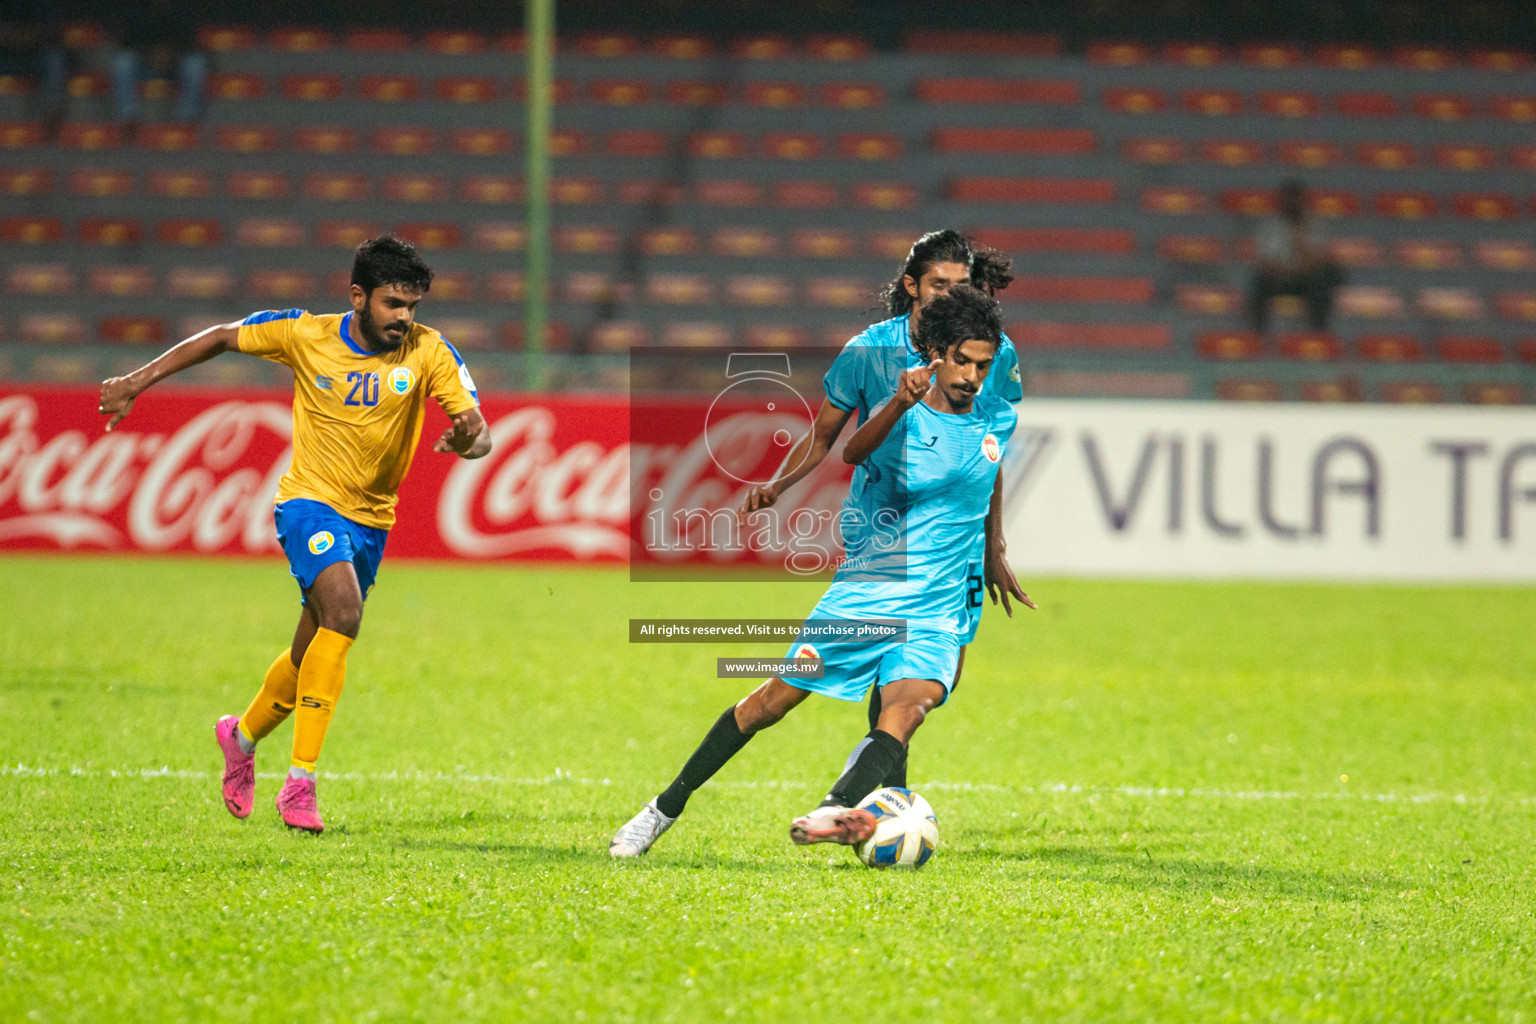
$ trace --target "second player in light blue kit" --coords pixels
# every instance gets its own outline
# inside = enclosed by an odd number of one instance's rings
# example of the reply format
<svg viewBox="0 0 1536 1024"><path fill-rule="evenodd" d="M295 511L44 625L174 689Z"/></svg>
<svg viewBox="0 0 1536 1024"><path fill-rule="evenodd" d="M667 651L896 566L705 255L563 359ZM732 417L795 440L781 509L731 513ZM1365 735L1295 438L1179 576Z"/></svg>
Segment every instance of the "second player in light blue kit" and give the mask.
<svg viewBox="0 0 1536 1024"><path fill-rule="evenodd" d="M798 843L863 841L874 830L875 818L855 805L883 783L927 713L948 699L963 643L982 604L983 581L972 559L985 534L994 497L1001 486L1000 465L1018 418L1009 401L981 393L1000 346L1002 331L997 302L966 284L934 299L925 311L914 343L926 362L899 375L894 395L870 415L845 446L844 459L863 468L865 483L854 500L859 527L846 560L806 624L902 620L906 631L900 639L877 642L823 639L805 634L789 649L788 658L820 658L825 672L820 678L773 678L721 715L674 781L614 835L609 851L618 858L643 854L678 817L692 793L718 771L756 732L773 725L813 693L859 702L872 685L883 694L880 716L819 808L793 822L790 837Z"/></svg>

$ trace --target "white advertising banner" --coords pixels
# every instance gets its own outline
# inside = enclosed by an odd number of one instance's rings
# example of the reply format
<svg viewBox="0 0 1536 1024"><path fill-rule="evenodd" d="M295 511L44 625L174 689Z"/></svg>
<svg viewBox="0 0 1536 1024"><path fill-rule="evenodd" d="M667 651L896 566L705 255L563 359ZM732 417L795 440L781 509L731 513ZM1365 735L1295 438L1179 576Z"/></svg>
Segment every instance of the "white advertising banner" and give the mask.
<svg viewBox="0 0 1536 1024"><path fill-rule="evenodd" d="M1004 468L1009 555L1017 570L1039 574L1213 577L1273 577L1536 582L1536 410L1522 408L1224 404L1218 403L1025 400Z"/></svg>

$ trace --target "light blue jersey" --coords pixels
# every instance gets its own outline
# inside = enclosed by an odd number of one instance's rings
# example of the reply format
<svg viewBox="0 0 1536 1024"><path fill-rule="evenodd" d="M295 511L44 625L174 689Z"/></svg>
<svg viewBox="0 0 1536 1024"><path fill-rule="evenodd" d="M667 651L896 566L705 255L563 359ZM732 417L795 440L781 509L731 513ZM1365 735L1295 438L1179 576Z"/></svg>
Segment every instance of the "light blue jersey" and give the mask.
<svg viewBox="0 0 1536 1024"><path fill-rule="evenodd" d="M883 685L897 678L930 678L950 688L961 639L970 633L982 606L983 579L976 555L983 533L998 469L1018 419L1010 402L981 393L967 414L943 414L920 402L903 415L883 443L863 464L868 476L855 511L864 524L830 587L809 618L850 620L903 619L909 634L904 654L900 644L871 645L812 644L826 663L825 678L796 680L795 685L847 700L860 700L869 684ZM803 638L789 651L789 658L805 655Z"/></svg>

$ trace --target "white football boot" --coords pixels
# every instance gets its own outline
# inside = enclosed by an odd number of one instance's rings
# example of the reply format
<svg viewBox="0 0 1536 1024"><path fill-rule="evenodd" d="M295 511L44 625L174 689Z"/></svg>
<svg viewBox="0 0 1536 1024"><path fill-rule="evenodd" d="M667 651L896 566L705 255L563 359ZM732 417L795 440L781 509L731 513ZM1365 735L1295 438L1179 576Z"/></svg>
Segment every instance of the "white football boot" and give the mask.
<svg viewBox="0 0 1536 1024"><path fill-rule="evenodd" d="M636 858L648 851L658 838L674 824L677 819L667 817L658 810L654 799L644 806L638 814L618 830L610 842L609 853L614 858Z"/></svg>
<svg viewBox="0 0 1536 1024"><path fill-rule="evenodd" d="M830 842L852 845L865 841L873 834L878 819L870 812L862 809L833 806L821 806L791 822L790 837L795 844L802 845Z"/></svg>

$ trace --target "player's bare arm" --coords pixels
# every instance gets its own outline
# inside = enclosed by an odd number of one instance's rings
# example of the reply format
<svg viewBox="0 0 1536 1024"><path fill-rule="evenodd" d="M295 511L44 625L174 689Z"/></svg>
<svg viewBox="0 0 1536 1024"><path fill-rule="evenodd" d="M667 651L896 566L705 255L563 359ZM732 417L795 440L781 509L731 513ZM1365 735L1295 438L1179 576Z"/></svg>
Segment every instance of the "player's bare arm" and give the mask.
<svg viewBox="0 0 1536 1024"><path fill-rule="evenodd" d="M922 400L932 386L933 377L942 361L936 358L931 363L906 371L900 376L895 396L860 427L845 445L843 452L844 461L852 465L860 464L878 449L901 416Z"/></svg>
<svg viewBox="0 0 1536 1024"><path fill-rule="evenodd" d="M110 417L105 429L109 432L128 415L136 398L152 385L189 367L203 362L225 352L236 351L240 324L236 322L212 327L184 340L144 366L126 375L108 379L101 384L99 412Z"/></svg>
<svg viewBox="0 0 1536 1024"><path fill-rule="evenodd" d="M845 410L824 399L809 432L802 436L786 457L775 478L768 483L750 488L738 511L738 517L744 517L753 512L771 507L786 490L816 468L825 458L852 414L852 410Z"/></svg>
<svg viewBox="0 0 1536 1024"><path fill-rule="evenodd" d="M1010 595L1031 610L1037 610L1037 606L1023 590L1014 575L1006 556L1006 543L1002 526L1002 470L1000 466L992 493L989 511L985 525L985 542L984 575L987 591L994 605L1000 602L1008 616L1012 615Z"/></svg>
<svg viewBox="0 0 1536 1024"><path fill-rule="evenodd" d="M451 426L434 442L433 451L441 453L453 453L464 459L479 459L491 451L490 431L479 409L471 409L450 418Z"/></svg>

